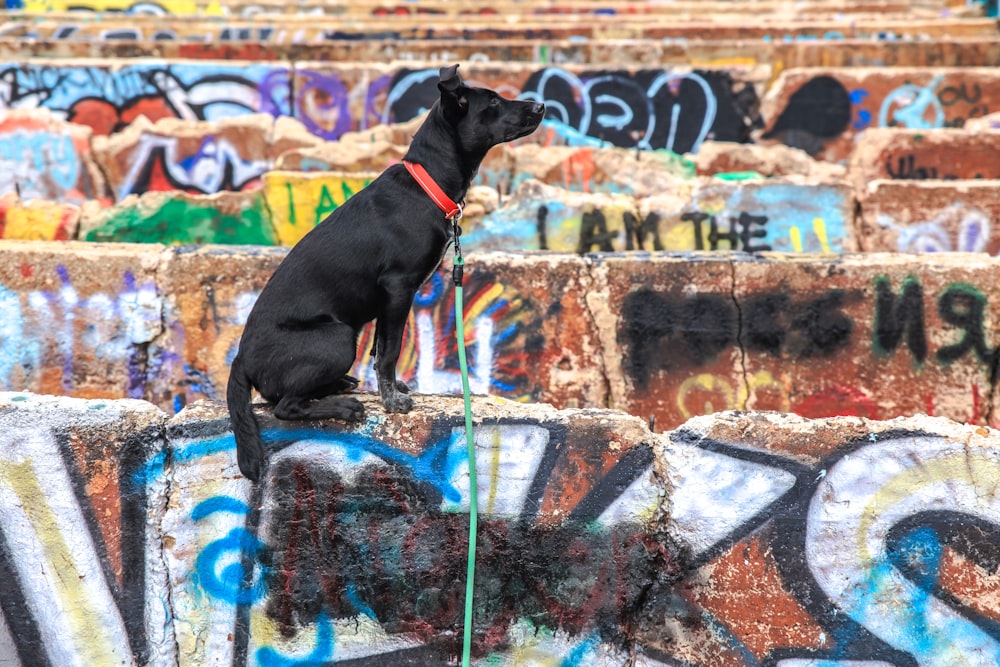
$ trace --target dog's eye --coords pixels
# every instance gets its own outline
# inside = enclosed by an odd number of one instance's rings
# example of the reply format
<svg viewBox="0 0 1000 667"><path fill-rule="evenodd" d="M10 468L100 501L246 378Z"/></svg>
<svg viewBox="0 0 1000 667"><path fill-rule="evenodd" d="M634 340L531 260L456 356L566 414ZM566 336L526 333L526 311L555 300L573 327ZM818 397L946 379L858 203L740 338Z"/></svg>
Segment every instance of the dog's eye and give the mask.
<svg viewBox="0 0 1000 667"><path fill-rule="evenodd" d="M490 100L489 104L491 107L495 107L499 105L500 101L498 97L492 97Z"/></svg>

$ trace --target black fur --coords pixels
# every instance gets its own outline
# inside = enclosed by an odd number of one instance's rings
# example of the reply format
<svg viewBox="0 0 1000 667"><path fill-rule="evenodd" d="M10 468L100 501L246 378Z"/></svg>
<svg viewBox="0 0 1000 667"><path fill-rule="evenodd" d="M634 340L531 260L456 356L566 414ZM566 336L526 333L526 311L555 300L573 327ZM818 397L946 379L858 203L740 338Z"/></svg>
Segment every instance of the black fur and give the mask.
<svg viewBox="0 0 1000 667"><path fill-rule="evenodd" d="M394 165L328 216L289 252L261 293L249 317L231 368L227 397L240 470L249 479L258 480L266 457L250 401L253 387L273 406L276 418L290 420L334 418L351 421L364 419L364 406L356 398L340 395L358 385L347 373L355 361L357 337L364 324L377 319L374 352L379 394L387 412L406 413L413 407L406 385L395 379L404 326L416 292L437 267L453 238L452 225L402 165ZM465 86L455 66L440 69L440 97L415 135L404 160L421 164L451 199L460 203L489 148L528 134L537 127L545 111L540 103L506 100L490 90Z"/></svg>

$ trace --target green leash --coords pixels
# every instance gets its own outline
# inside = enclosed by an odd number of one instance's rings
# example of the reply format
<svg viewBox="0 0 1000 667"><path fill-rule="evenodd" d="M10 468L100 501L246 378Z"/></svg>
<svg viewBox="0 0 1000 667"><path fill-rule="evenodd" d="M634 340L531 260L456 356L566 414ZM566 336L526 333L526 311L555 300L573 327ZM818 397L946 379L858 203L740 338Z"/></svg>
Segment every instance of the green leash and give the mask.
<svg viewBox="0 0 1000 667"><path fill-rule="evenodd" d="M461 230L458 223L462 216L461 209L458 214L452 218L454 235L455 256L453 268L453 279L455 286L455 310L457 343L464 402L467 457L470 479L470 501L468 551L464 616L464 630L462 667L469 667L472 641L473 601L478 519L478 488L470 391L466 353L464 327L463 281L464 273L464 258L461 252L460 240Z"/></svg>

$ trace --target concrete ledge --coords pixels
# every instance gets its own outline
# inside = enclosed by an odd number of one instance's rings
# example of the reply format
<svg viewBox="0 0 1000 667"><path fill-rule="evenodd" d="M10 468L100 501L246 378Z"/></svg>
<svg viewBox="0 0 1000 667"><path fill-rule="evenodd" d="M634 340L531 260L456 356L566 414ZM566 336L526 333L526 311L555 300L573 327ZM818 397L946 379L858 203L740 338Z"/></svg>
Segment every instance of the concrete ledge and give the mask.
<svg viewBox="0 0 1000 667"><path fill-rule="evenodd" d="M930 44L919 30L909 36L904 28L901 34L875 26L861 34L828 29L821 35L787 33L776 29L757 39L708 39L704 29L695 29L687 36L663 40L624 39L576 40L541 39L531 40L515 34L505 39L414 40L388 38L307 43L295 42L295 32L269 31L268 38L245 42L225 41L221 38L232 31L227 25L205 29L220 36L215 42L141 39L59 39L56 33L51 40L6 37L0 43L0 57L10 60L29 58L132 58L137 57L203 60L306 61L348 62L429 62L438 59L465 62L475 59L500 62L601 64L613 62L621 66L681 65L707 67L731 63L768 66L778 69L801 67L948 66L1000 66L1000 43L988 36L940 37ZM76 24L68 21L62 25L69 33ZM136 37L144 37L153 31L139 30ZM263 27L252 31L259 37ZM130 25L123 30L138 30ZM186 33L178 30L179 39Z"/></svg>
<svg viewBox="0 0 1000 667"><path fill-rule="evenodd" d="M1000 192L997 181L971 180L945 181L917 181L878 180L870 182L861 200L861 217L858 238L861 250L912 252L981 252L996 256L1000 251L1000 240L992 231L995 221L1000 219Z"/></svg>
<svg viewBox="0 0 1000 667"><path fill-rule="evenodd" d="M473 402L480 511L473 631L475 665L515 664L524 659L603 665L754 665L780 654L785 661L847 654L873 660L892 649L929 662L942 651L998 654L996 639L982 629L1000 614L993 591L997 554L995 478L1000 461L1000 431L933 418L813 420L770 412L725 413L694 419L670 433L651 433L641 420L608 410L569 410L476 397ZM225 408L204 401L171 418L140 401L95 401L0 393L0 574L0 661L19 667L44 656L52 664L263 665L302 660L368 665L446 665L460 650L469 489L461 399L419 394L411 415L384 415L373 395L360 395L370 411L364 424L278 422L259 409L272 461L262 484L253 485L238 475ZM921 598L960 627L929 646ZM918 585L929 566L937 573L936 596L928 600ZM857 597L857 585L880 594ZM834 632L847 618L855 630Z"/></svg>
<svg viewBox="0 0 1000 667"><path fill-rule="evenodd" d="M903 127L913 129L927 129L963 126L966 121L986 115L996 108L1000 99L1000 76L994 68L972 67L968 68L807 68L783 71L761 100L761 114L767 125L760 138L801 148L821 159L835 162L847 159L853 148L855 137L869 127Z"/></svg>
<svg viewBox="0 0 1000 667"><path fill-rule="evenodd" d="M618 254L484 253L467 256L465 313L473 391L525 401L545 401L560 407L610 406L656 422L659 429L673 428L693 416L732 408L775 409L819 417L849 414L881 419L924 412L979 424L997 424L994 368L999 340L994 339L999 305L993 297L1000 261L985 255L944 253L931 255L875 254L812 255L635 252ZM170 412L200 398L223 398L230 363L252 302L286 251L280 248L210 246L166 249L158 246L5 242L0 249L7 261L0 265L0 304L9 333L0 348L0 387L92 397L145 397ZM419 292L403 344L400 378L426 393L458 393L460 388L452 323L453 297L447 264ZM370 326L360 333L354 375L372 390Z"/></svg>

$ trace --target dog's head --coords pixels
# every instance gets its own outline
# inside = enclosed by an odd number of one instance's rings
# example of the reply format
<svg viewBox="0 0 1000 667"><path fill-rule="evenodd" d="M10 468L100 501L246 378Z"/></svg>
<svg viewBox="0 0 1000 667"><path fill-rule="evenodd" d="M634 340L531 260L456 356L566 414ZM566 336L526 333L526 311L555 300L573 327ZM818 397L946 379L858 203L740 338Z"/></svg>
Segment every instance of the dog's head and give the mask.
<svg viewBox="0 0 1000 667"><path fill-rule="evenodd" d="M525 136L536 129L544 116L545 108L542 103L506 99L490 89L466 86L458 74L458 64L448 67L441 67L439 75L440 107L446 120L456 128L462 147L469 152L484 152L496 145Z"/></svg>

